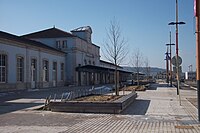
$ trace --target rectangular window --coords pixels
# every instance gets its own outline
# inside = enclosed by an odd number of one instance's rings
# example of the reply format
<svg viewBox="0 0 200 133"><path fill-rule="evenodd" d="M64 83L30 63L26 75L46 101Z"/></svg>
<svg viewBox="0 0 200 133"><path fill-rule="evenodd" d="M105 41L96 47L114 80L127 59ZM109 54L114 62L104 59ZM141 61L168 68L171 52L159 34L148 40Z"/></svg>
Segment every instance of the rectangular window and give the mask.
<svg viewBox="0 0 200 133"><path fill-rule="evenodd" d="M67 48L67 40L58 40L60 41L56 41L56 47L59 49L64 48L62 49Z"/></svg>
<svg viewBox="0 0 200 133"><path fill-rule="evenodd" d="M61 47L61 45L60 41L56 41L56 45L59 50Z"/></svg>
<svg viewBox="0 0 200 133"><path fill-rule="evenodd" d="M53 80L56 81L57 79L57 62L53 62Z"/></svg>
<svg viewBox="0 0 200 133"><path fill-rule="evenodd" d="M64 78L64 63L61 63L61 79L63 82Z"/></svg>
<svg viewBox="0 0 200 133"><path fill-rule="evenodd" d="M0 55L0 83L5 83L7 78L6 79L7 74L6 76L7 72L7 55L1 54Z"/></svg>
<svg viewBox="0 0 200 133"><path fill-rule="evenodd" d="M65 48L65 41L62 41L62 48Z"/></svg>
<svg viewBox="0 0 200 133"><path fill-rule="evenodd" d="M62 48L67 48L67 40L63 40L63 44Z"/></svg>
<svg viewBox="0 0 200 133"><path fill-rule="evenodd" d="M47 81L49 81L49 62L47 60L43 60L43 81L49 82Z"/></svg>
<svg viewBox="0 0 200 133"><path fill-rule="evenodd" d="M24 80L24 58L19 56L18 58L17 56L17 81L23 82Z"/></svg>

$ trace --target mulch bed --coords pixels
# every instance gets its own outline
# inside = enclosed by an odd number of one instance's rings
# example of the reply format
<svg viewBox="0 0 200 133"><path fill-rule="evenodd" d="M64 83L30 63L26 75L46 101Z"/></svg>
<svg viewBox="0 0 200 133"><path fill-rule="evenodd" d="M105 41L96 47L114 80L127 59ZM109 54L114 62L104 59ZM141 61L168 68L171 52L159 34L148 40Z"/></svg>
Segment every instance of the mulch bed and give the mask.
<svg viewBox="0 0 200 133"><path fill-rule="evenodd" d="M145 91L146 89L144 85L140 85L138 86L128 86L123 90L126 91Z"/></svg>
<svg viewBox="0 0 200 133"><path fill-rule="evenodd" d="M122 96L108 95L90 95L92 96L88 96L75 99L74 101L114 101L122 97Z"/></svg>

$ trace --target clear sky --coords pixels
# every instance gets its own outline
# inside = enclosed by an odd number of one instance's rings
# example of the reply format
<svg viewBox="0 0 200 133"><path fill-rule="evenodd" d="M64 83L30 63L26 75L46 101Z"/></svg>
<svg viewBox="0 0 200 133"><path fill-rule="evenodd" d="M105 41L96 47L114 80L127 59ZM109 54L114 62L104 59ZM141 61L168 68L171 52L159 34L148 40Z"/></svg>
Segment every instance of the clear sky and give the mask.
<svg viewBox="0 0 200 133"><path fill-rule="evenodd" d="M123 36L128 40L129 49L129 53L131 53L138 48L142 52L144 57L148 57L151 66L165 68L165 61L164 61L166 49L165 43L169 43L169 31L172 30L172 42L175 43L175 26L168 26L168 22L175 21L175 0L0 0L0 30L14 34L21 35L45 29L53 27L54 25L58 28L69 32L71 30L83 26L91 26L93 31L92 38L93 43L103 48L103 43L106 38L106 29L109 25L111 20L115 18L119 21ZM179 21L183 21L187 24L179 26L179 53L183 60L183 71L187 71L190 64L193 64L193 71L196 68L195 63L196 50L195 37L195 20L193 10L193 0L179 0ZM172 54L175 55L175 46L172 49ZM129 56L126 59L128 63L130 56Z"/></svg>

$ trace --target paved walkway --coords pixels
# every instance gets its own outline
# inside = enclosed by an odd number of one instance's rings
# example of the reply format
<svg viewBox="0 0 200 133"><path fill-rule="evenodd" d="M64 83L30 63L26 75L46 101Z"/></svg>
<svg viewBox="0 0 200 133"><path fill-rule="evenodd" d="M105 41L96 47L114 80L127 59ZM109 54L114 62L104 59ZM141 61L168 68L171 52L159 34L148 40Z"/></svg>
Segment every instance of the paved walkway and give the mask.
<svg viewBox="0 0 200 133"><path fill-rule="evenodd" d="M171 87L167 87L163 84L153 86L152 90L148 90L144 92L138 92L138 96L137 100L120 115L102 114L92 114L70 113L61 113L45 111L34 111L30 109L25 109L3 114L0 115L0 133L21 132L25 133L28 132L37 133L35 132L53 133L57 132L64 133L172 133L200 133L200 125L197 120L197 109L185 98L192 98L196 97L196 90L181 90L181 94L182 106L179 106L179 102L178 98L176 94L176 88Z"/></svg>

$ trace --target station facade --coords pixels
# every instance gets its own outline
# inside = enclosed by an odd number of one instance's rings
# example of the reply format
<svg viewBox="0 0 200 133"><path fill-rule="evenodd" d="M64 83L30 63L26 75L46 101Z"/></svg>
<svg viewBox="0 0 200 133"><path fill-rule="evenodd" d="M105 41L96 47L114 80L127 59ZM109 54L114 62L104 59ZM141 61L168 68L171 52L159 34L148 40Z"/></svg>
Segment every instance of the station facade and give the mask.
<svg viewBox="0 0 200 133"><path fill-rule="evenodd" d="M110 84L114 83L114 75L115 65L109 62L104 61L100 59L100 47L93 43L92 42L92 30L90 26L85 26L67 32L54 27L36 32L28 34L22 36L18 36L3 32L1 32L0 39L0 64L1 62L0 69L0 83L2 88L8 87L9 88L21 88L25 89L30 88L39 88L59 86L70 85L81 86L85 85L106 84ZM123 69L123 67L118 66L119 82L125 81L129 77L131 73Z"/></svg>

